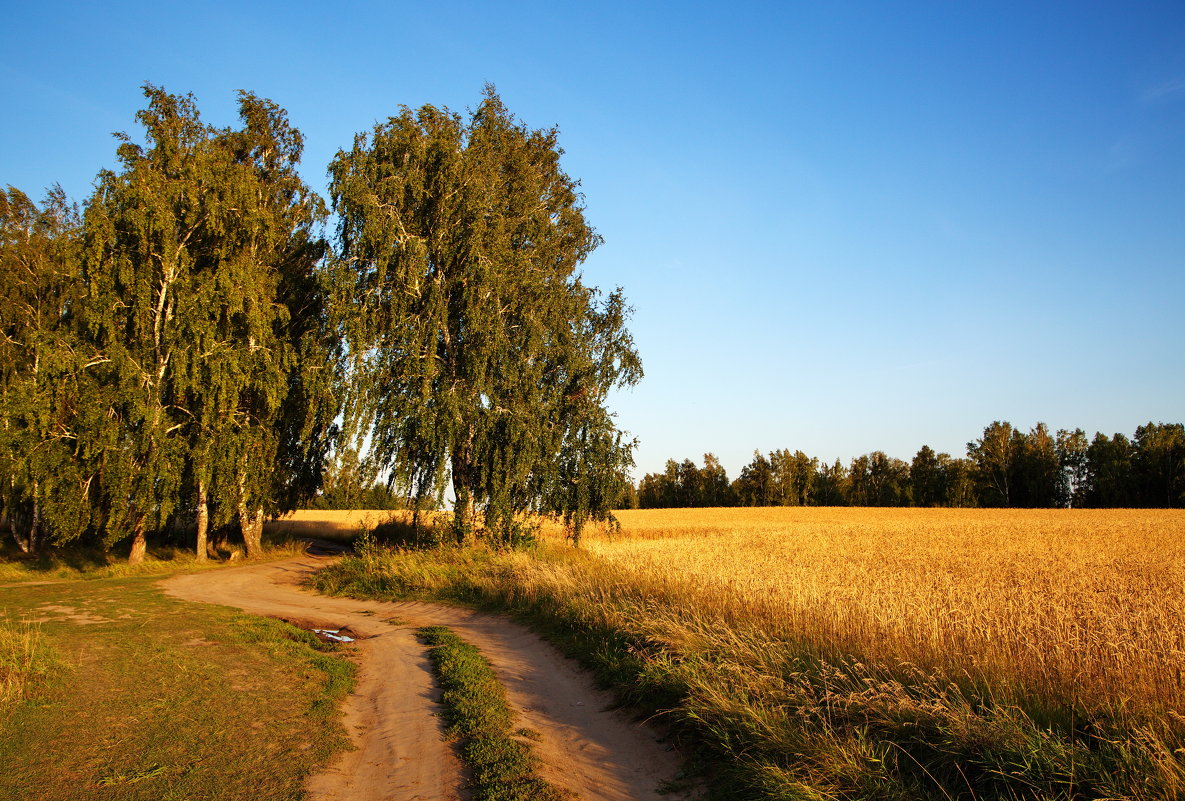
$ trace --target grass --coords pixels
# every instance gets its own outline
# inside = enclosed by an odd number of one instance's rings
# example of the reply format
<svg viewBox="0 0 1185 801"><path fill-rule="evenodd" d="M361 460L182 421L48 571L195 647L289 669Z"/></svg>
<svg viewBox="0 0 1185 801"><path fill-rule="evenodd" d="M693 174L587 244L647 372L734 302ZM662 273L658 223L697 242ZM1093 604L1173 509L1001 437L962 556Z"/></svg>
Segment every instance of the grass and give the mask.
<svg viewBox="0 0 1185 801"><path fill-rule="evenodd" d="M46 645L38 624L25 620L11 620L6 609L0 616L0 713L28 698L32 697L44 686L56 663L53 655Z"/></svg>
<svg viewBox="0 0 1185 801"><path fill-rule="evenodd" d="M445 626L421 628L418 633L422 641L430 647L429 655L441 690L448 735L459 740L461 756L470 773L469 788L473 801L562 801L567 795L535 775L535 762L522 733L516 738L512 729L512 716L502 687L489 664L475 647L463 640Z"/></svg>
<svg viewBox="0 0 1185 801"><path fill-rule="evenodd" d="M336 710L353 682L353 663L310 634L283 623L212 606L185 603L168 598L154 585L160 576L138 575L82 581L63 580L0 587L0 605L15 624L20 644L5 653L23 654L35 670L27 671L23 691L0 708L0 797L36 801L172 799L301 799L305 779L348 743Z"/></svg>
<svg viewBox="0 0 1185 801"><path fill-rule="evenodd" d="M1059 511L777 509L769 510L672 510L622 513L623 537L588 537L586 551L547 547L530 554L459 550L366 552L318 575L318 586L328 591L365 596L443 598L507 610L533 620L641 710L659 713L698 748L714 797L724 799L1172 799L1185 797L1185 723L1181 674L1185 645L1185 513L1156 511Z"/></svg>

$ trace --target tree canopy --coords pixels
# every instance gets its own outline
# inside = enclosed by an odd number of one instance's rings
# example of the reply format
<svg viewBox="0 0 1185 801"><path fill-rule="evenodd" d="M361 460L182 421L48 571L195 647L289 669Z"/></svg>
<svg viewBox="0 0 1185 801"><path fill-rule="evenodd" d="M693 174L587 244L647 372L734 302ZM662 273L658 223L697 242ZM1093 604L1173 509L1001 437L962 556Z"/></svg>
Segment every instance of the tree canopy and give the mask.
<svg viewBox="0 0 1185 801"><path fill-rule="evenodd" d="M577 182L562 171L556 129L531 130L512 116L491 86L469 118L434 106L407 109L356 138L352 150L339 152L330 167L332 209L338 214L337 266L343 302L351 306L344 323L351 377L347 422L354 437L370 439L372 457L419 501L439 498L449 486L455 499L455 534L464 541L479 523L490 538L509 544L518 536L521 512L542 509L564 513L576 533L587 519L605 518L624 481L632 444L617 430L604 404L610 390L641 378L641 365L625 323L629 310L619 289L605 297L582 282L577 268L601 240L586 220Z"/></svg>
<svg viewBox="0 0 1185 801"><path fill-rule="evenodd" d="M195 492L201 540L211 492L219 520L236 512L249 554L257 551L264 514L292 507L290 488L303 460L290 454L318 450L337 408L301 363L301 352L323 327L315 269L324 249L314 230L324 215L323 202L304 185L296 172L303 140L276 105L244 91L239 98L241 129L218 129L203 123L192 98L145 86L148 107L136 116L145 129L145 145L120 134L120 171L103 171L84 215L83 277L88 296L83 334L109 357L104 370L112 423L98 486L110 510L104 527L112 537L133 534L133 555L144 550L144 531L162 528L190 487Z"/></svg>
<svg viewBox="0 0 1185 801"><path fill-rule="evenodd" d="M263 518L313 500L330 460L363 453L358 469L410 494L417 508L436 507L449 487L455 499L457 537L464 540L479 530L504 545L520 538L528 510L560 514L577 537L586 521L605 518L627 484L633 441L617 429L605 403L612 389L639 380L642 368L625 323L631 311L619 290L606 295L583 282L578 267L601 240L586 220L577 182L562 171L556 130L533 130L513 118L491 87L469 118L430 106L401 112L337 155L330 168L338 247L331 253L320 232L328 211L297 173L304 139L279 105L241 91L238 127L219 128L203 122L194 98L145 84L146 107L136 115L144 137L117 133L117 168L101 171L80 215L58 190L40 207L11 187L0 203L0 275L11 303L0 311L0 390L3 394L3 512L29 549L44 535L58 542L85 536L106 546L131 539L133 560L142 558L150 536L171 527L196 526L199 557L210 527L236 522L250 554L258 550Z"/></svg>
<svg viewBox="0 0 1185 801"><path fill-rule="evenodd" d="M77 210L55 186L40 207L19 190L10 186L0 197L0 284L4 289L4 301L0 306L0 505L22 551L34 550L52 532L81 530L91 518L84 475L74 457L80 444L77 419L92 397L76 378L92 355L71 336L80 300L78 237L81 224Z"/></svg>
<svg viewBox="0 0 1185 801"><path fill-rule="evenodd" d="M0 209L4 234L0 255L4 284L20 300L9 309L3 353L4 429L13 459L4 463L5 511L34 541L39 531L60 542L88 534L106 546L131 537L133 561L143 557L149 535L196 517L200 558L211 507L216 524L237 519L250 554L258 550L263 515L290 509L316 491L338 408L337 345L324 306L324 204L296 174L303 139L278 106L244 91L239 98L240 128L218 128L203 123L193 98L145 85L146 107L137 114L144 142L118 133L118 169L102 171L80 218L57 192L39 209L11 187Z"/></svg>

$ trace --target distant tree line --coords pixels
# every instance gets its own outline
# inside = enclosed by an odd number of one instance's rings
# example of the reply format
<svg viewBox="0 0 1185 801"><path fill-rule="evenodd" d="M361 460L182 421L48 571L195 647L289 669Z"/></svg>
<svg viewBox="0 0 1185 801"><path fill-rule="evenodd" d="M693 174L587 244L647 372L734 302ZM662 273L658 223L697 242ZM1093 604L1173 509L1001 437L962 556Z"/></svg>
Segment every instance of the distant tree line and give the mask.
<svg viewBox="0 0 1185 801"><path fill-rule="evenodd" d="M144 141L118 133L117 169L102 171L81 209L55 187L40 205L10 185L0 198L0 516L21 549L32 552L48 542L130 543L130 561L142 560L149 542L181 531L203 559L213 531L238 530L250 556L259 551L263 520L301 505L435 508L451 486L457 539L481 536L513 545L530 511L561 514L577 537L584 521L605 518L626 480L634 443L615 427L604 400L614 387L638 381L642 369L625 323L630 311L619 290L605 297L582 282L576 268L601 240L585 221L576 182L561 171L555 130L531 130L511 116L491 86L468 119L434 106L403 110L338 154L330 167L329 205L296 172L304 142L282 107L245 91L239 94L239 125L220 129L202 121L193 98L146 84L147 106L136 115ZM332 207L337 236L323 235Z"/></svg>
<svg viewBox="0 0 1185 801"><path fill-rule="evenodd" d="M1185 427L1181 424L1149 423L1136 429L1134 437L1097 433L1091 439L1080 429L1052 434L1042 422L1026 433L1003 421L986 426L981 437L967 445L966 457L953 457L924 445L909 463L877 451L851 459L847 466L838 460L829 465L800 451L776 450L766 455L758 451L732 482L714 454L705 454L702 468L687 458L680 463L669 459L664 472L646 474L636 488L622 497L621 505L649 508L732 506L884 506L1033 508L1038 507L1122 507L1185 508Z"/></svg>

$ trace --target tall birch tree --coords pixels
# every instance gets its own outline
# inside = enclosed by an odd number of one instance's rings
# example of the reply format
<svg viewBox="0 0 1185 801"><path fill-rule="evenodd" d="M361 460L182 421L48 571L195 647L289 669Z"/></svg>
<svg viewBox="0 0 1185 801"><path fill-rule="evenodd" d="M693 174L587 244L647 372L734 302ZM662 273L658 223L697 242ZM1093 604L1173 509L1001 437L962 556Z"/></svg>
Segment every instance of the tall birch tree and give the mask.
<svg viewBox="0 0 1185 801"><path fill-rule="evenodd" d="M84 275L88 292L85 323L88 337L111 357L105 377L110 403L100 483L107 540L133 539L129 561L140 562L146 552L148 532L159 529L174 511L189 450L184 430L189 421L178 393L175 358L191 346L200 328L201 309L191 301L201 297L202 273L207 266L201 243L211 218L218 173L210 129L203 124L191 97L172 96L155 86L144 87L150 105L135 116L145 129L146 145L136 144L127 134L117 134L120 171L102 171L85 214Z"/></svg>
<svg viewBox="0 0 1185 801"><path fill-rule="evenodd" d="M451 484L456 538L466 540L479 524L499 543L514 542L521 512L540 508L567 513L577 530L588 519L606 518L615 480L608 476L630 462L632 442L618 435L604 404L610 389L638 381L642 368L624 321L630 312L619 290L603 298L584 283L576 269L602 241L585 219L578 183L561 170L557 130L531 130L511 115L491 86L469 118L430 105L402 112L356 138L352 150L339 152L330 167L332 208L338 215L339 287L350 312L344 322L353 390L347 419L356 439L371 436L371 455L419 500L440 497Z"/></svg>
<svg viewBox="0 0 1185 801"><path fill-rule="evenodd" d="M249 556L259 553L264 516L290 510L315 492L334 435L339 393L335 337L328 326L321 264L325 246L317 231L325 216L324 203L297 174L304 139L277 104L248 92L239 93L240 127L211 134L219 177L201 247L209 265L199 290L193 347L183 353L177 371L184 395L197 523L197 558L204 558L209 522L222 524L236 517Z"/></svg>

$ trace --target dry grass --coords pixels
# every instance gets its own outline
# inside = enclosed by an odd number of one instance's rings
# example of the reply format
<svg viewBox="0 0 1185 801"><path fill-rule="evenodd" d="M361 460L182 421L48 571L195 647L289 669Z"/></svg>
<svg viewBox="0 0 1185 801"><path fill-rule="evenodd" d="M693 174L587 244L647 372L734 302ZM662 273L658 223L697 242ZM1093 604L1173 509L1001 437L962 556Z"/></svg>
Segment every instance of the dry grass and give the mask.
<svg viewBox="0 0 1185 801"><path fill-rule="evenodd" d="M625 536L590 538L587 547L619 571L618 580L641 583L663 607L676 607L679 618L727 628L766 640L803 642L824 653L852 654L876 663L906 662L977 680L990 678L997 691L1028 699L1036 695L1108 713L1185 711L1185 512L1172 510L974 510L769 508L765 509L646 510L619 512Z"/></svg>
<svg viewBox="0 0 1185 801"><path fill-rule="evenodd" d="M25 699L42 680L49 664L39 625L28 620L12 621L6 614L0 617L0 711Z"/></svg>

